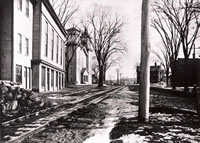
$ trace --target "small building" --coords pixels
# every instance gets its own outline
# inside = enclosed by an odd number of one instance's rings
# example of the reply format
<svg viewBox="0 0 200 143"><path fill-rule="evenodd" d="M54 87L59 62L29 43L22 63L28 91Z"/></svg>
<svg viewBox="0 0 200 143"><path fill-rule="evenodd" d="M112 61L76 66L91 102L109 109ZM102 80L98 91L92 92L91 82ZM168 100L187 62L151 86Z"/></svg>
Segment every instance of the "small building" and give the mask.
<svg viewBox="0 0 200 143"><path fill-rule="evenodd" d="M185 82L185 77L186 75L188 85L191 86L193 86L195 84L199 86L200 86L200 59L188 59L186 71L186 73L184 73L185 69L184 67L185 63L185 59L183 58L179 58L176 63L175 78L175 86L178 87L183 87Z"/></svg>
<svg viewBox="0 0 200 143"><path fill-rule="evenodd" d="M0 80L7 80L21 84L23 88L30 89L32 88L32 70L31 66L32 54L32 50L33 28L33 9L35 1L36 0L1 0L0 3L0 44Z"/></svg>
<svg viewBox="0 0 200 143"><path fill-rule="evenodd" d="M161 66L158 66L155 62L155 65L154 66L150 66L150 83L157 83L161 81L161 75L162 77L161 72L162 74ZM140 79L140 66L137 66L136 73L137 71L137 83L139 83Z"/></svg>
<svg viewBox="0 0 200 143"><path fill-rule="evenodd" d="M56 90L61 89L64 87L65 73L64 64L64 54L65 46L64 42L65 42L66 33L56 14L49 1L47 0L37 0L34 5L33 20L33 57L31 62L32 66L33 76L33 89L39 89L39 91L52 91Z"/></svg>
<svg viewBox="0 0 200 143"><path fill-rule="evenodd" d="M73 28L67 29L68 36L67 45L66 49L67 48L74 48L75 52L73 56L72 60L70 64L68 76L69 78L69 84L92 84L92 75L90 63L91 59L90 53L91 55L91 48L88 40L87 43L83 45L81 44L80 40L82 32L76 28L72 27Z"/></svg>

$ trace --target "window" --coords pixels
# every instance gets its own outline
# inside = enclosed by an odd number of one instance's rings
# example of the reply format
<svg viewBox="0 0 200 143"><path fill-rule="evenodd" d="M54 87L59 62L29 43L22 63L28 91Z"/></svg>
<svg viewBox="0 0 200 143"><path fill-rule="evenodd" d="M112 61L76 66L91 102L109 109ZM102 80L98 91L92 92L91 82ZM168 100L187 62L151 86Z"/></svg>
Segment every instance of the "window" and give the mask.
<svg viewBox="0 0 200 143"><path fill-rule="evenodd" d="M20 65L16 65L16 82L18 83L22 83L22 66Z"/></svg>
<svg viewBox="0 0 200 143"><path fill-rule="evenodd" d="M52 47L51 51L52 49L51 54L51 58L53 61L54 55L54 30L52 28Z"/></svg>
<svg viewBox="0 0 200 143"><path fill-rule="evenodd" d="M56 87L58 87L58 72L56 72Z"/></svg>
<svg viewBox="0 0 200 143"><path fill-rule="evenodd" d="M26 0L26 16L29 17L29 0Z"/></svg>
<svg viewBox="0 0 200 143"><path fill-rule="evenodd" d="M28 87L28 74L27 67L24 67L24 73L25 85L26 90Z"/></svg>
<svg viewBox="0 0 200 143"><path fill-rule="evenodd" d="M47 89L50 90L50 70L51 69L47 68Z"/></svg>
<svg viewBox="0 0 200 143"><path fill-rule="evenodd" d="M61 73L59 73L59 89L61 89Z"/></svg>
<svg viewBox="0 0 200 143"><path fill-rule="evenodd" d="M84 82L88 82L88 76L84 75Z"/></svg>
<svg viewBox="0 0 200 143"><path fill-rule="evenodd" d="M54 84L54 72L55 71L51 70L51 85L53 88Z"/></svg>
<svg viewBox="0 0 200 143"><path fill-rule="evenodd" d="M44 28L46 28L45 33L45 55L47 58L48 54L48 22L46 21L45 25L46 23L46 27Z"/></svg>
<svg viewBox="0 0 200 143"><path fill-rule="evenodd" d="M62 87L64 87L64 74L62 74Z"/></svg>
<svg viewBox="0 0 200 143"><path fill-rule="evenodd" d="M20 53L22 53L22 35L18 33L18 48L17 52Z"/></svg>
<svg viewBox="0 0 200 143"><path fill-rule="evenodd" d="M62 52L63 48L63 42L61 38L61 43L60 52L61 56L60 54L60 63L62 66L62 62L63 50Z"/></svg>
<svg viewBox="0 0 200 143"><path fill-rule="evenodd" d="M25 51L25 55L28 56L29 54L29 39L27 37L25 40L26 46Z"/></svg>
<svg viewBox="0 0 200 143"><path fill-rule="evenodd" d="M22 0L18 0L18 9L22 10Z"/></svg>
<svg viewBox="0 0 200 143"><path fill-rule="evenodd" d="M46 76L45 71L45 67L42 66L42 80L41 84L42 82L42 87L45 87L45 82L46 78L45 74Z"/></svg>
<svg viewBox="0 0 200 143"><path fill-rule="evenodd" d="M58 58L59 46L59 36L57 34L57 46L56 57L56 61L58 64Z"/></svg>
<svg viewBox="0 0 200 143"><path fill-rule="evenodd" d="M31 73L31 68L28 68L29 81L29 89L31 89L31 76L32 78Z"/></svg>

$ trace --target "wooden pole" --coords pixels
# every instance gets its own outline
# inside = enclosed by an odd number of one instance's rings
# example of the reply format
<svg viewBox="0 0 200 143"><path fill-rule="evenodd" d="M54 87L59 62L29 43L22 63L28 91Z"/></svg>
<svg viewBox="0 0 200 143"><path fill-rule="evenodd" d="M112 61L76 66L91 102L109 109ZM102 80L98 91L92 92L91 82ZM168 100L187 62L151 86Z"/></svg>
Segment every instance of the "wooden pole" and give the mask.
<svg viewBox="0 0 200 143"><path fill-rule="evenodd" d="M148 122L149 120L149 104L150 80L150 74L149 59L150 53L149 34L149 14L150 0L143 0L142 3L142 9L141 34L141 55L140 74L140 80L139 99L139 121L142 122Z"/></svg>

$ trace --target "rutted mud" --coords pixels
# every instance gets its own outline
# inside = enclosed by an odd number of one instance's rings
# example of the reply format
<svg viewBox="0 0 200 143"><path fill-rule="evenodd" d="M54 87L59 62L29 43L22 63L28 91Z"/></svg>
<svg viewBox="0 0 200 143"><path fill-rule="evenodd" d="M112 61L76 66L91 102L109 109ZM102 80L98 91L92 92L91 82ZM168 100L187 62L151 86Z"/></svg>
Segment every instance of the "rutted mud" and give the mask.
<svg viewBox="0 0 200 143"><path fill-rule="evenodd" d="M98 104L92 104L84 108L76 110L70 114L66 117L64 117L49 125L49 127L43 131L39 133L34 135L23 141L23 143L27 142L30 143L42 142L53 143L57 142L62 143L126 143L145 142L179 142L183 141L190 142L196 142L200 141L200 130L197 125L197 118L196 114L192 113L184 112L181 110L176 110L174 113L170 106L167 108L167 104L171 105L172 100L167 100L165 97L166 103L164 107L160 104L151 109L150 122L145 124L137 122L138 106L138 95L137 91L130 91L126 88L111 97ZM158 100L161 98L151 98L155 100L150 102L154 104L156 99L156 104L164 102ZM177 98L175 103L179 103L178 98ZM178 105L178 107L185 106L187 105Z"/></svg>

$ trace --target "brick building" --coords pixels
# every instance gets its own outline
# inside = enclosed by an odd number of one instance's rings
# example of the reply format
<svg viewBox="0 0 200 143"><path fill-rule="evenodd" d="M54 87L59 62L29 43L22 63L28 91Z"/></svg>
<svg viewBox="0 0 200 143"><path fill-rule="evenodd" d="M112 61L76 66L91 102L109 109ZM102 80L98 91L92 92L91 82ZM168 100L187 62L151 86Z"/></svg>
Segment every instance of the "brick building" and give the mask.
<svg viewBox="0 0 200 143"><path fill-rule="evenodd" d="M186 70L187 70L185 74L184 71L185 59L181 58L180 57L177 61L176 65L175 76L175 86L179 87L183 87L184 85L185 80L184 76L186 75L187 79L187 82L189 86L193 86L194 84L198 84L196 85L200 86L200 59L188 59L187 66Z"/></svg>

